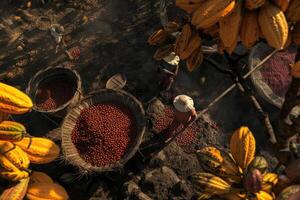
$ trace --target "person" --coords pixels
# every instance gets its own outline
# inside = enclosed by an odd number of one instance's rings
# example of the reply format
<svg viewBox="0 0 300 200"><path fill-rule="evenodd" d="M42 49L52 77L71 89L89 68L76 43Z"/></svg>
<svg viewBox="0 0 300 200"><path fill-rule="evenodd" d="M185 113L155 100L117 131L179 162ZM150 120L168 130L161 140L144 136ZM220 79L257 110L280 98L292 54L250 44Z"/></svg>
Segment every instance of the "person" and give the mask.
<svg viewBox="0 0 300 200"><path fill-rule="evenodd" d="M173 102L174 108L174 117L171 123L168 128L164 131L165 136L165 140L171 137L176 133L173 131L178 131L177 129L179 126L183 126L181 130L180 131L185 131L183 130L191 124L197 117L197 115L196 111L194 107L194 102L192 98L186 95L179 95L174 98Z"/></svg>
<svg viewBox="0 0 300 200"><path fill-rule="evenodd" d="M160 82L158 88L159 86L159 92L168 91L170 90L173 84L178 73L179 66L177 65L171 67L174 67L170 70L167 69L160 65L159 64L158 71L161 75L161 77Z"/></svg>

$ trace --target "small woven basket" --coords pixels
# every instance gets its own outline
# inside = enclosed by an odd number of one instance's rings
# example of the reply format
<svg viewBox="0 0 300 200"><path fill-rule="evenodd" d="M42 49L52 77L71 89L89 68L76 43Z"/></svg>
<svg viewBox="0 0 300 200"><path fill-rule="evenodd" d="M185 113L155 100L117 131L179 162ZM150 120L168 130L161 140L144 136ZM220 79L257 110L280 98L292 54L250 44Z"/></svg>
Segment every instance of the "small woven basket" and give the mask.
<svg viewBox="0 0 300 200"><path fill-rule="evenodd" d="M81 98L81 89L82 91L81 84L81 79L79 74L74 70L60 66L55 66L57 67L49 67L38 72L35 75L30 81L26 90L26 92L30 97L33 101L33 110L37 111L38 112L63 118L67 114L68 110L79 102ZM73 81L74 83L75 91L73 96L70 100L56 108L51 110L44 110L39 108L36 104L35 98L36 96L37 91L39 87L42 82L57 77L62 77L67 78Z"/></svg>
<svg viewBox="0 0 300 200"><path fill-rule="evenodd" d="M75 107L68 113L63 122L61 130L62 138L62 147L64 155L66 161L73 165L78 167L81 170L87 172L98 172L113 171L122 168L127 161L134 156L138 149L142 141L145 130L145 112L142 105L135 97L128 93L124 91L120 90L116 91L107 89L103 89L96 92L92 93L84 99ZM136 134L128 148L127 151L120 160L112 164L104 166L99 167L93 166L82 159L79 154L76 148L71 139L71 134L73 130L77 120L82 110L91 106L108 102L126 106L130 111L133 114L136 125Z"/></svg>

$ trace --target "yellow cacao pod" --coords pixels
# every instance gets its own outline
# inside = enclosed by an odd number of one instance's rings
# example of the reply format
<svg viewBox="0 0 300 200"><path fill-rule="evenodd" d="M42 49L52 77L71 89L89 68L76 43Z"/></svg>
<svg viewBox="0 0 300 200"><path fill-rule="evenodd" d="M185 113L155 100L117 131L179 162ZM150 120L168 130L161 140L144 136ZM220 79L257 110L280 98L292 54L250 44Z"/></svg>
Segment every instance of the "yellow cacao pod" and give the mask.
<svg viewBox="0 0 300 200"><path fill-rule="evenodd" d="M245 11L245 13L243 17L242 22L240 33L240 38L242 43L246 48L250 49L259 39L259 31L258 16L258 12L256 11Z"/></svg>
<svg viewBox="0 0 300 200"><path fill-rule="evenodd" d="M292 39L295 44L300 45L300 22L297 22L292 31Z"/></svg>
<svg viewBox="0 0 300 200"><path fill-rule="evenodd" d="M250 164L247 169L248 170L258 169L263 175L267 173L268 171L268 163L264 157L260 156L256 156Z"/></svg>
<svg viewBox="0 0 300 200"><path fill-rule="evenodd" d="M70 198L69 197L65 189L60 185L56 183L32 183L34 184L30 184L27 191L26 198L29 200L67 200Z"/></svg>
<svg viewBox="0 0 300 200"><path fill-rule="evenodd" d="M242 3L241 2L237 3L236 4L236 5L232 13L231 13L219 21L219 32L220 38L222 41L225 47L231 47L235 42L239 36L239 32L241 24L242 18Z"/></svg>
<svg viewBox="0 0 300 200"><path fill-rule="evenodd" d="M191 54L201 46L201 41L200 37L198 33L194 33L190 39L186 47L182 52L181 50L179 56L181 60L185 60L186 59L190 56L191 56Z"/></svg>
<svg viewBox="0 0 300 200"><path fill-rule="evenodd" d="M259 21L260 28L263 34L269 45L277 49L283 49L285 45L288 38L288 25L284 14L279 8L274 5L270 3L266 3L260 10L258 19Z"/></svg>
<svg viewBox="0 0 300 200"><path fill-rule="evenodd" d="M5 189L2 193L0 197L0 200L23 200L26 194L27 188L28 188L29 178L26 178L19 181L19 182L12 185Z"/></svg>
<svg viewBox="0 0 300 200"><path fill-rule="evenodd" d="M288 8L286 12L287 19L290 21L291 21L295 22L300 21L300 11L299 13L300 7L300 1L298 0L291 0L291 1Z"/></svg>
<svg viewBox="0 0 300 200"><path fill-rule="evenodd" d="M193 13L192 20L192 24L198 28L199 29L205 29L213 25L232 12L235 6L235 1L233 0L208 0L203 2L197 10Z"/></svg>
<svg viewBox="0 0 300 200"><path fill-rule="evenodd" d="M26 131L25 127L21 124L17 122L9 121L2 121L0 124L0 140L11 141L18 141L22 139L26 133Z"/></svg>
<svg viewBox="0 0 300 200"><path fill-rule="evenodd" d="M160 60L161 60L166 57L170 55L174 50L175 45L173 44L169 44L158 48L155 53L153 57L154 57L154 59L159 61Z"/></svg>
<svg viewBox="0 0 300 200"><path fill-rule="evenodd" d="M219 41L218 50L222 55L224 50L225 51L229 54L231 55L234 51L235 50L238 43L238 38L236 38L233 44L229 47L225 47L225 46L222 41Z"/></svg>
<svg viewBox="0 0 300 200"><path fill-rule="evenodd" d="M33 106L31 99L24 93L17 89L9 85L0 82L0 111L5 113L12 114L22 114L27 112L30 111Z"/></svg>
<svg viewBox="0 0 300 200"><path fill-rule="evenodd" d="M277 196L276 200L290 200L291 197L296 194L299 194L300 190L300 185L293 185L291 186L290 186L286 188ZM297 198L293 199L293 200L297 200L295 199Z"/></svg>
<svg viewBox="0 0 300 200"><path fill-rule="evenodd" d="M284 12L288 9L290 1L291 0L272 0L273 4L274 3Z"/></svg>
<svg viewBox="0 0 300 200"><path fill-rule="evenodd" d="M188 71L192 72L193 71L202 64L203 60L203 54L201 48L201 47L197 49L187 58L186 63Z"/></svg>
<svg viewBox="0 0 300 200"><path fill-rule="evenodd" d="M58 157L60 152L60 148L52 141L46 138L36 137L24 137L21 141L15 142L14 143L21 148L27 153L31 163L38 164L45 164L49 163L53 161Z"/></svg>
<svg viewBox="0 0 300 200"><path fill-rule="evenodd" d="M265 0L246 0L245 3L245 7L250 10L253 10L258 8L262 6L263 4L264 6Z"/></svg>
<svg viewBox="0 0 300 200"><path fill-rule="evenodd" d="M203 4L204 0L176 0L176 2L175 2L177 7L185 11L190 14L194 12L201 4L202 2Z"/></svg>
<svg viewBox="0 0 300 200"><path fill-rule="evenodd" d="M9 162L10 162L16 167L20 169L26 169L28 168L30 163L29 159L27 155L21 148L10 142L6 141L0 141L0 152L1 156L6 157ZM4 163L0 163L1 167L5 169L9 170L9 166L8 169L5 164L7 162L2 162Z"/></svg>
<svg viewBox="0 0 300 200"><path fill-rule="evenodd" d="M11 171L7 171L6 169L0 168L0 177L1 177L10 181L16 182L29 177L29 171L31 170L19 170L17 167L15 170ZM1 161L2 163L2 160L0 157Z"/></svg>
<svg viewBox="0 0 300 200"><path fill-rule="evenodd" d="M228 178L230 182L240 182L242 178L241 177L241 173L239 168L232 158L231 159L231 155L214 147L206 147L197 151L197 156L199 160L199 162L201 166L204 170L217 175L221 177L226 179Z"/></svg>
<svg viewBox="0 0 300 200"><path fill-rule="evenodd" d="M252 200L274 200L273 196L264 191L260 191L254 195L256 195L256 198Z"/></svg>
<svg viewBox="0 0 300 200"><path fill-rule="evenodd" d="M230 184L221 178L209 173L208 173L201 172L196 174L191 177L191 180L196 191L207 193L213 195L220 195L225 194L231 192L232 189Z"/></svg>
<svg viewBox="0 0 300 200"><path fill-rule="evenodd" d="M242 169L243 170L245 170L252 161L254 159L256 147L256 142L254 137L252 133L249 129L249 128L245 126L241 127L232 134L230 141L230 150L234 159L237 163Z"/></svg>
<svg viewBox="0 0 300 200"><path fill-rule="evenodd" d="M168 35L164 29L160 29L156 31L148 38L148 43L151 45L159 45L161 44L167 39Z"/></svg>
<svg viewBox="0 0 300 200"><path fill-rule="evenodd" d="M37 171L33 171L30 176L30 184L39 183L54 183L54 182L51 177L46 174L42 172Z"/></svg>
<svg viewBox="0 0 300 200"><path fill-rule="evenodd" d="M264 175L263 179L262 190L266 192L270 193L272 192L272 188L273 188L277 185L279 176L277 174L273 173L266 173L268 174Z"/></svg>
<svg viewBox="0 0 300 200"><path fill-rule="evenodd" d="M175 45L175 53L178 55L180 55L185 49L188 45L189 42L192 35L192 30L190 25L189 24L185 24L182 29L182 31L180 35L177 39Z"/></svg>
<svg viewBox="0 0 300 200"><path fill-rule="evenodd" d="M292 65L291 70L291 74L293 78L300 78L300 61L296 62L296 63Z"/></svg>

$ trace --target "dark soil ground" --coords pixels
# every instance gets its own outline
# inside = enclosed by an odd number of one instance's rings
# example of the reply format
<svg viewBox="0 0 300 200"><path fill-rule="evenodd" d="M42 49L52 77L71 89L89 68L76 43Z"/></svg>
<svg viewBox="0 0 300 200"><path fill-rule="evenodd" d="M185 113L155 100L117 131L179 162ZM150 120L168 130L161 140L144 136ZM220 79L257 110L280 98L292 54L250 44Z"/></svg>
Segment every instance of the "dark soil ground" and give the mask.
<svg viewBox="0 0 300 200"><path fill-rule="evenodd" d="M104 87L107 79L116 73L123 72L127 77L128 81L125 90L133 94L147 107L147 102L157 94L157 63L151 58L156 49L147 45L147 38L153 30L160 26L158 6L159 1L131 0L122 1L118 0L50 1L45 6L38 0L32 1L32 6L28 8L18 1L0 1L0 80L24 90L28 87L28 82L37 72L50 66L62 65L78 71L82 80L83 95ZM50 165L33 166L33 169L45 171L67 188L72 200L89 199L162 199L191 199L194 195L193 189L186 179L190 174L201 170L195 155L186 153L174 142L146 166L141 161L142 155L138 153L128 164L123 171L85 176L81 176L75 168L64 163L63 159ZM236 89L209 110L209 114L198 122L205 127L202 132L209 136L200 141L204 146L208 141L225 147L231 132L242 125L246 125L250 127L257 139L257 149L264 151L266 143L266 136L254 110L247 98L238 91ZM200 68L191 74L185 68L185 64L181 64L179 75L172 91L172 95L185 94L192 96L198 110L204 109L209 103L232 83L230 77L220 73L205 61ZM17 120L24 123L31 134L37 136L48 136L60 143L60 136L59 127L61 119L43 115L35 112L21 116L12 116ZM41 16L48 19L53 23L58 23L65 28L64 44L58 46L48 29L50 22L38 23ZM76 60L70 60L65 51L73 47L80 47L80 57ZM276 117L278 110L262 101L261 102L265 110L271 114L271 120ZM213 55L215 60L225 67L226 63L220 55ZM154 137L150 131L145 133L145 142ZM241 64L248 61L244 58ZM162 100L165 105L169 102Z"/></svg>

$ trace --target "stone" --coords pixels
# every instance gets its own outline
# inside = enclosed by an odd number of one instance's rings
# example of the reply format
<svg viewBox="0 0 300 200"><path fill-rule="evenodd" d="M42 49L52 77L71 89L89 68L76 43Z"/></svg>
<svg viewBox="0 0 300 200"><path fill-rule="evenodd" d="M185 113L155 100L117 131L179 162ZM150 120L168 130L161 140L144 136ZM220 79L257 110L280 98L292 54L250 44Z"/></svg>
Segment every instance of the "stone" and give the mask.
<svg viewBox="0 0 300 200"><path fill-rule="evenodd" d="M152 170L144 174L144 176L141 181L141 188L143 192L151 197L151 198L156 199L167 199L169 198L169 194L173 186L180 181L180 180L175 172L170 168L166 166L163 166L163 167Z"/></svg>

